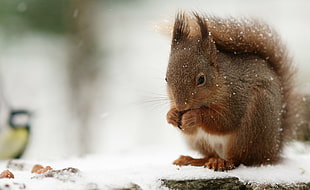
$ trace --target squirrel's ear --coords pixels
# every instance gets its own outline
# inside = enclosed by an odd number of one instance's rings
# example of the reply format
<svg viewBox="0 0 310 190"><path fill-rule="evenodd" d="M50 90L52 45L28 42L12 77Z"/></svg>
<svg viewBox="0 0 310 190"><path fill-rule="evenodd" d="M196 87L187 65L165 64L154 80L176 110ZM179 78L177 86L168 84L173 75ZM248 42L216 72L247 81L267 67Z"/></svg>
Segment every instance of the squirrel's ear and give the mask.
<svg viewBox="0 0 310 190"><path fill-rule="evenodd" d="M211 34L208 29L208 25L205 19L196 12L192 12L195 17L200 30L200 36L201 40L200 45L203 52L206 53L209 58L209 61L216 67L217 67L217 63L216 54L217 51L216 46Z"/></svg>
<svg viewBox="0 0 310 190"><path fill-rule="evenodd" d="M195 16L197 24L198 24L200 31L202 41L204 41L208 39L209 35L208 27L206 22L204 18L200 16L197 12L193 12L194 17Z"/></svg>
<svg viewBox="0 0 310 190"><path fill-rule="evenodd" d="M174 25L173 29L172 40L172 44L178 44L179 42L184 41L189 38L190 30L188 23L188 21L185 13L181 11L179 11L176 16Z"/></svg>

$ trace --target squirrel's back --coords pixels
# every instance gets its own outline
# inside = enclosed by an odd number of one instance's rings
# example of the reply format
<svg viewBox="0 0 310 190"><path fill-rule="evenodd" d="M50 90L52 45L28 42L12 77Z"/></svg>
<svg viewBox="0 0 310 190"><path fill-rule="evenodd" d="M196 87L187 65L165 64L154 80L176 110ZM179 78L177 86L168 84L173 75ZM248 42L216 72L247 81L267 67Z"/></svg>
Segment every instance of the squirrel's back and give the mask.
<svg viewBox="0 0 310 190"><path fill-rule="evenodd" d="M296 70L292 63L292 59L289 55L285 46L282 42L277 32L264 22L256 19L240 18L236 19L231 17L225 18L220 18L218 17L205 15L204 18L208 26L208 30L216 45L216 47L219 51L230 52L236 54L253 54L259 56L267 62L280 79L283 97L282 108L283 108L282 112L283 122L282 126L284 137L292 133L294 125L296 125L295 118L298 103L294 94L294 80L293 80ZM194 19L189 19L189 24L194 26ZM193 29L191 35L196 35Z"/></svg>

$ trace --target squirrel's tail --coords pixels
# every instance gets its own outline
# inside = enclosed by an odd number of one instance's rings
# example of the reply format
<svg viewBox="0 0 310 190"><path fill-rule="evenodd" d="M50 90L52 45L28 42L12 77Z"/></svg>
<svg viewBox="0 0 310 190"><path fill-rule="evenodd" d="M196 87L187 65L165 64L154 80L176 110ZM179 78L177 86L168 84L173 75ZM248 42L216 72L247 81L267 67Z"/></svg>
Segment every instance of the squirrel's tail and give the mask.
<svg viewBox="0 0 310 190"><path fill-rule="evenodd" d="M235 53L236 54L242 54L244 53L255 54L266 60L278 75L282 85L283 100L282 105L283 123L282 127L283 131L283 138L287 137L290 133L291 135L296 124L296 117L298 117L297 110L297 99L295 95L294 83L294 77L296 70L292 63L292 59L288 54L287 50L276 32L266 24L258 20L240 19L229 18L225 19L209 16L211 17L205 16L205 19L208 25L208 29L212 36L218 49Z"/></svg>

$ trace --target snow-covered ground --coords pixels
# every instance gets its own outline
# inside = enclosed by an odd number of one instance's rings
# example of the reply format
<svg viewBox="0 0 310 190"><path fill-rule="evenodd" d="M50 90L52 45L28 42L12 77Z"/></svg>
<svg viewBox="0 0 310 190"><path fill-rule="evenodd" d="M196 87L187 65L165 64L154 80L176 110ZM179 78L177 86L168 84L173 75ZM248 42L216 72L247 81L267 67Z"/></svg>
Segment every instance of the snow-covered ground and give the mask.
<svg viewBox="0 0 310 190"><path fill-rule="evenodd" d="M82 190L109 189L128 188L135 184L139 186L143 189L166 189L162 185L161 179L185 180L188 179L207 179L229 177L238 177L241 181L258 184L292 184L302 182L309 182L310 178L310 163L309 161L310 155L309 151L310 147L299 143L293 143L285 150L285 158L282 163L273 166L251 167L240 166L237 169L225 172L215 172L202 167L194 167L190 166L180 167L172 165L170 162L177 158L180 153L196 154L185 150L157 149L159 148L142 149L134 151L115 154L93 155L86 156L82 158L71 158L63 160L52 161L28 160L15 160L11 162L9 169L15 175L15 179L0 179L0 189L4 189L5 185L9 184L12 190L17 190L21 189L30 190L58 190L69 189ZM34 164L49 165L54 169L59 170L70 167L79 169L79 173L60 173L53 177L43 177L44 174L31 174L31 170ZM0 162L0 171L7 169L7 160ZM24 167L20 170L15 166L21 163Z"/></svg>

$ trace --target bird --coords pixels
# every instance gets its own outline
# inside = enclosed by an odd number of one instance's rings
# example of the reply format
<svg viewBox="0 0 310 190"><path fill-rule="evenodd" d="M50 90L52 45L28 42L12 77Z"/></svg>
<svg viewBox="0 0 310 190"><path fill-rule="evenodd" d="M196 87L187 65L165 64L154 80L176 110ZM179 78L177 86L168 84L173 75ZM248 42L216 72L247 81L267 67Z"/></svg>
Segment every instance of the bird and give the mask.
<svg viewBox="0 0 310 190"><path fill-rule="evenodd" d="M17 159L21 157L25 151L29 141L31 124L30 125L31 116L31 112L27 110L19 109L17 110L11 110L9 114L9 118L7 124L7 125L4 129L0 131L0 160L15 159Z"/></svg>

